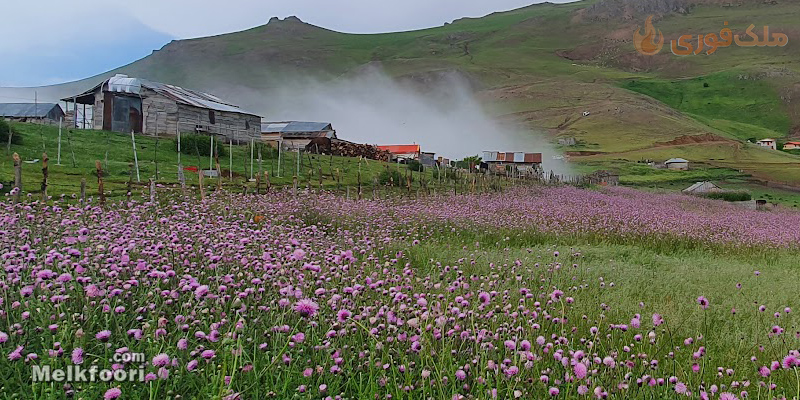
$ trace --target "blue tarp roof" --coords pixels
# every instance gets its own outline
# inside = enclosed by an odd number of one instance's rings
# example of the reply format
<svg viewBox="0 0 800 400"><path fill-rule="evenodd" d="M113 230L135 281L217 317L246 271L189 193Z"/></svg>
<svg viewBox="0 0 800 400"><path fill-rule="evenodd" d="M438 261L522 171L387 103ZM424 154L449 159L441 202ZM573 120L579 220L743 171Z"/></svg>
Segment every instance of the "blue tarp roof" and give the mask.
<svg viewBox="0 0 800 400"><path fill-rule="evenodd" d="M19 118L45 118L54 108L58 107L58 115L63 114L59 105L54 103L0 103L0 117Z"/></svg>

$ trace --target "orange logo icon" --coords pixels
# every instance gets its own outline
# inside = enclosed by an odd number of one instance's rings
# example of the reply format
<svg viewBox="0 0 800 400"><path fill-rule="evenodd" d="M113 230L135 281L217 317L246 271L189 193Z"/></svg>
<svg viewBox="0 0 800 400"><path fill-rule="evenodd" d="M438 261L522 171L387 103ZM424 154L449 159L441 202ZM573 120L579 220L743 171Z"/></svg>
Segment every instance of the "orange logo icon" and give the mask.
<svg viewBox="0 0 800 400"><path fill-rule="evenodd" d="M656 29L652 23L653 15L651 15L646 19L645 30L645 35L641 34L639 28L634 34L634 46L639 53L650 56L654 55L660 52L664 43L664 36L661 31Z"/></svg>

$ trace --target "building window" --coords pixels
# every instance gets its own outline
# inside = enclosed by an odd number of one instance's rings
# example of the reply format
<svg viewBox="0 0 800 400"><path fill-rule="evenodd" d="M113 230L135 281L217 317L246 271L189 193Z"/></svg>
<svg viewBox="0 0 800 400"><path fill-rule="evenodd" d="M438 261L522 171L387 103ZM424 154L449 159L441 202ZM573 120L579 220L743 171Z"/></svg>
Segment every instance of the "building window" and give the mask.
<svg viewBox="0 0 800 400"><path fill-rule="evenodd" d="M210 124L214 125L216 123L215 118L215 113L213 110L209 110L209 120Z"/></svg>

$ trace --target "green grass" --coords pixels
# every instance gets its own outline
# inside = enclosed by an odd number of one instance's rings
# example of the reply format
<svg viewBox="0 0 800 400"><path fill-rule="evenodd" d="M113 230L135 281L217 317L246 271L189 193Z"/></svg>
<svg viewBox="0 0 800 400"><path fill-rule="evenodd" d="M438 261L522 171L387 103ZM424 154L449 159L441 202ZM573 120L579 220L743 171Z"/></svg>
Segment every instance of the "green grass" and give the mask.
<svg viewBox="0 0 800 400"><path fill-rule="evenodd" d="M750 137L763 138L769 136L783 137L787 134L791 124L785 109L776 90L767 80L743 80L738 78L743 72L729 71L691 79L673 80L654 79L644 80L632 80L623 84L624 88L653 97L680 111L707 119L724 121L711 125L724 131L729 131L733 136L744 140ZM752 130L748 135L747 128L749 124L763 129Z"/></svg>
<svg viewBox="0 0 800 400"><path fill-rule="evenodd" d="M751 193L754 199L761 199L780 204L787 207L796 208L800 208L800 192L786 190L778 188L771 188L741 180L735 179L728 179L719 182L723 188L737 190L744 190Z"/></svg>
<svg viewBox="0 0 800 400"><path fill-rule="evenodd" d="M79 194L81 180L86 178L88 194L96 193L98 186L94 163L99 160L103 166L104 188L108 197L125 197L134 157L133 144L129 135L95 130L63 129L61 143L61 165L57 165L58 127L19 123L12 123L14 128L23 141L22 145L12 145L9 153L4 143L0 160L0 182L4 186L0 193L8 192L14 185L12 153L17 152L23 161L41 160L44 150L49 156L48 194L52 196ZM360 161L356 158L304 154L300 158L298 179L300 187L319 187L319 173L321 168L323 187L331 189L358 186L359 169L364 192L370 190L374 179L386 168L401 169L404 178L408 170L405 166L370 160ZM155 179L158 184L173 185L178 183L178 155L173 136L160 138L135 135L139 171L139 183L133 171L134 192L145 192L148 179ZM254 158L251 165L249 144L225 146L230 155L220 158L220 167L223 171L223 184L233 190L239 190L245 185L255 189L255 183L246 181L252 174L259 174L258 154L254 152ZM291 185L298 170L297 153L287 152L281 154L279 172L277 152L262 152L261 170L269 172L271 185ZM42 177L42 165L39 161L34 163L23 163L23 189L25 193L39 194ZM181 164L185 167L199 167L205 170L212 166L212 160L206 156L181 154ZM418 190L420 177L428 181L432 181L432 171L429 167L424 173L413 173L413 190ZM185 171L186 185L197 186L199 177L195 172ZM203 184L211 190L217 186L217 179L205 178ZM233 170L234 180L229 180L226 173ZM446 185L439 190L448 190Z"/></svg>

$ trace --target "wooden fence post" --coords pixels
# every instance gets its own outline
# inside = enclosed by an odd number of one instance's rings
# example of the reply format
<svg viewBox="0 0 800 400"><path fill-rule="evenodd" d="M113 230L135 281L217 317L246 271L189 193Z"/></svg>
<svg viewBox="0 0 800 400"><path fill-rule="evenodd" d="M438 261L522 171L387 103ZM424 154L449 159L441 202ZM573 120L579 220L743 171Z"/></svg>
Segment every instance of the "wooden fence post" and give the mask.
<svg viewBox="0 0 800 400"><path fill-rule="evenodd" d="M218 151L214 158L217 175L217 187L218 191L221 191L222 187L222 177L220 165L219 160Z"/></svg>
<svg viewBox="0 0 800 400"><path fill-rule="evenodd" d="M48 177L49 173L48 168L48 163L49 159L46 152L44 152L42 160L42 168L43 178L41 187L42 197L42 202L46 202L47 200Z"/></svg>
<svg viewBox="0 0 800 400"><path fill-rule="evenodd" d="M295 198L297 195L298 179L297 175L294 175L293 178L293 183L292 194Z"/></svg>
<svg viewBox="0 0 800 400"><path fill-rule="evenodd" d="M70 129L71 130L67 130L67 141L70 148L71 157L72 161L73 168L76 168L76 163L74 151L71 140L71 136L72 130Z"/></svg>
<svg viewBox="0 0 800 400"><path fill-rule="evenodd" d="M10 149L12 141L14 130L10 128L8 133L9 135L7 143L7 148L6 153L10 152Z"/></svg>
<svg viewBox="0 0 800 400"><path fill-rule="evenodd" d="M150 197L150 201L151 203L155 203L156 199L156 186L155 181L151 178L149 181Z"/></svg>
<svg viewBox="0 0 800 400"><path fill-rule="evenodd" d="M103 176L102 165L100 161L96 159L96 165L95 163L96 168L98 183L98 192L101 206L105 204L105 198L104 189Z"/></svg>
<svg viewBox="0 0 800 400"><path fill-rule="evenodd" d="M264 171L264 176L266 184L266 193L269 193L271 188L271 184L269 175L269 171Z"/></svg>
<svg viewBox="0 0 800 400"><path fill-rule="evenodd" d="M202 168L198 168L198 177L201 200L202 202L205 198L204 188L203 181L203 176L204 174Z"/></svg>
<svg viewBox="0 0 800 400"><path fill-rule="evenodd" d="M358 176L358 184L357 199L360 200L361 200L362 195L362 191L361 172L359 167Z"/></svg>
<svg viewBox="0 0 800 400"><path fill-rule="evenodd" d="M182 193L185 197L186 192L185 175L183 168L181 164L178 164L178 179L181 187Z"/></svg>
<svg viewBox="0 0 800 400"><path fill-rule="evenodd" d="M319 189L322 189L323 185L323 179L322 164L320 160L318 158L318 167L319 185Z"/></svg>
<svg viewBox="0 0 800 400"><path fill-rule="evenodd" d="M127 199L127 203L131 201L132 191L132 184L133 176L134 170L133 172L134 165L133 163L129 163L129 179L126 186L127 191L126 195Z"/></svg>
<svg viewBox="0 0 800 400"><path fill-rule="evenodd" d="M19 204L22 190L22 169L21 160L17 152L15 152L12 157L13 159L15 182L14 186L17 191L14 196L14 202Z"/></svg>
<svg viewBox="0 0 800 400"><path fill-rule="evenodd" d="M85 205L86 201L86 178L82 178L81 181L81 185L80 192L81 203Z"/></svg>
<svg viewBox="0 0 800 400"><path fill-rule="evenodd" d="M261 176L260 174L256 174L255 178L256 180L256 194L259 195L260 195L261 180Z"/></svg>

